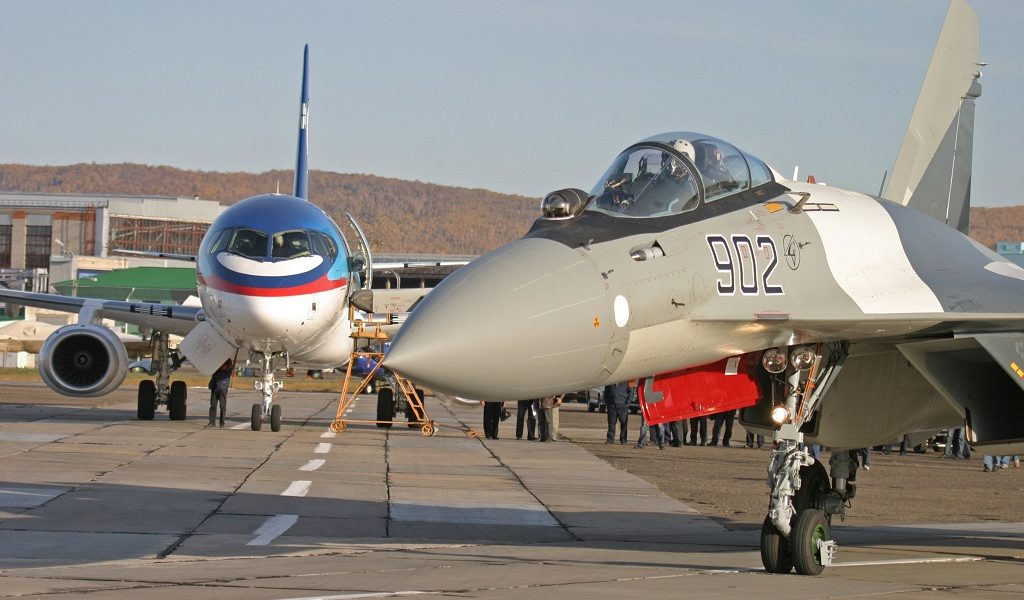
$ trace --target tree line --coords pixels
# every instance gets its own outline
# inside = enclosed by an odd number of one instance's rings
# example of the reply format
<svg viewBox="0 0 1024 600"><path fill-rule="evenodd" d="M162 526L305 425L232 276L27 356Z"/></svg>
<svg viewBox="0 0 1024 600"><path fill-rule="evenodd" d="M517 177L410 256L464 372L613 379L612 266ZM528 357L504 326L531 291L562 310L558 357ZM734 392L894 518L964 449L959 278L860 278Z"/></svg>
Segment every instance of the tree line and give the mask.
<svg viewBox="0 0 1024 600"><path fill-rule="evenodd" d="M374 175L311 171L309 179L309 198L344 227L344 213L350 212L362 226L376 252L406 253L481 254L522 236L539 215L539 199L488 191L379 177ZM288 170L274 170L261 173L192 171L163 166L124 164L79 164L63 166L35 166L0 163L0 190L18 192L150 195L203 198L227 205L256 194L291 190L293 173ZM971 238L992 249L1000 241L1024 241L1024 205L994 208L971 207Z"/></svg>

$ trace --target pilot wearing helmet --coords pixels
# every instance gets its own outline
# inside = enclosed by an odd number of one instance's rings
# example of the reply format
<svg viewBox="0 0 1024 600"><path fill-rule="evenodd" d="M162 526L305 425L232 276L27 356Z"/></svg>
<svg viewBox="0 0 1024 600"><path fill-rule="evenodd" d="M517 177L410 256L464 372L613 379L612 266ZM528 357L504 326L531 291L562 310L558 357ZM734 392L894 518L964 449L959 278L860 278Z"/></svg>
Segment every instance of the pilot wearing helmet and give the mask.
<svg viewBox="0 0 1024 600"><path fill-rule="evenodd" d="M637 196L636 209L633 214L637 216L661 216L685 211L696 207L698 200L697 185L689 166L675 154L665 151L661 155L660 170L650 185ZM695 155L693 145L685 140L673 140L668 144L679 153L692 161Z"/></svg>
<svg viewBox="0 0 1024 600"><path fill-rule="evenodd" d="M704 181L706 192L708 198L718 195L724 190L735 188L733 179L724 162L723 152L714 142L703 141L695 143L696 155L696 166Z"/></svg>

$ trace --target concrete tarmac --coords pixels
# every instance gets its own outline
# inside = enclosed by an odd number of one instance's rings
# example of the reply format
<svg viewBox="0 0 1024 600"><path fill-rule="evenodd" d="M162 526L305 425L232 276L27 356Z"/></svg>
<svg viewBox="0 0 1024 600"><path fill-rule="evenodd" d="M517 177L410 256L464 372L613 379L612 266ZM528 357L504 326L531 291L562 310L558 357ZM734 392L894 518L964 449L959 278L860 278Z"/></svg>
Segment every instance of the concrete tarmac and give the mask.
<svg viewBox="0 0 1024 600"><path fill-rule="evenodd" d="M480 411L450 411L429 398L430 416L442 426L430 439L414 428L355 425L335 436L326 429L338 406L336 394L282 392L285 425L280 433L249 431L248 414L256 392L232 390L229 401L230 418L226 428L206 428L207 390L190 388L189 419L171 423L163 411L151 422L135 421L133 391L125 389L100 402L60 400L40 384L18 384L22 402L5 393L0 404L0 598L243 598L247 599L362 598L437 595L471 598L752 598L840 598L890 595L912 598L1004 598L1024 593L1024 515L1007 514L1005 523L908 523L836 528L839 562L819 577L765 574L760 565L757 531L730 530L637 477L617 469L572 442L528 443L514 440L512 422L503 424L501 440L469 439L461 430L466 423L479 428ZM349 418L374 419L376 399L365 395L355 405Z"/></svg>

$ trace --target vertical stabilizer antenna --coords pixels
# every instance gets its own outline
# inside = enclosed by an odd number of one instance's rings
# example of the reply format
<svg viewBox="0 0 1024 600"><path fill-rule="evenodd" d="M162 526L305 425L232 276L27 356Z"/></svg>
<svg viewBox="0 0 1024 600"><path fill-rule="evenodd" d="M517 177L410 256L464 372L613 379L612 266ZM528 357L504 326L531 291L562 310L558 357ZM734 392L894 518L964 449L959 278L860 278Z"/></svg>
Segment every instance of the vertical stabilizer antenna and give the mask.
<svg viewBox="0 0 1024 600"><path fill-rule="evenodd" d="M308 191L307 187L308 181L308 142L307 133L309 100L308 83L309 47L307 43L304 48L303 70L300 103L300 111L297 158L295 172L294 196L299 198L308 200Z"/></svg>

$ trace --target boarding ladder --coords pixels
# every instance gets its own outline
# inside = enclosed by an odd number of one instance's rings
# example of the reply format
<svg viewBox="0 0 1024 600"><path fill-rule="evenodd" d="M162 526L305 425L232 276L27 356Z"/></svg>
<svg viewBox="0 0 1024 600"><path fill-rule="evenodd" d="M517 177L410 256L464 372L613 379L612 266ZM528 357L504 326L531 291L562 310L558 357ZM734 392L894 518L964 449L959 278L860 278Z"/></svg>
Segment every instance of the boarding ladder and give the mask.
<svg viewBox="0 0 1024 600"><path fill-rule="evenodd" d="M353 351L347 365L339 406L335 418L330 425L330 430L335 433L343 433L349 424L365 424L369 425L390 424L402 424L393 420L371 420L346 418L346 414L356 401L358 395L364 392L382 368L381 364L384 357L383 349L385 344L390 341L390 337L384 326L396 324L392 314L388 313L384 317L365 320L352 319L354 329L351 335L359 345L360 340L367 342L370 349ZM419 427L423 436L433 436L440 425L430 419L425 407L424 399L411 381L392 371L388 371L387 379L397 387L396 394L400 391L412 413L413 418L404 423L409 427ZM375 364L350 393L350 383L353 379L353 369L356 359L361 357L370 358ZM479 437L479 431L459 428L470 438Z"/></svg>

